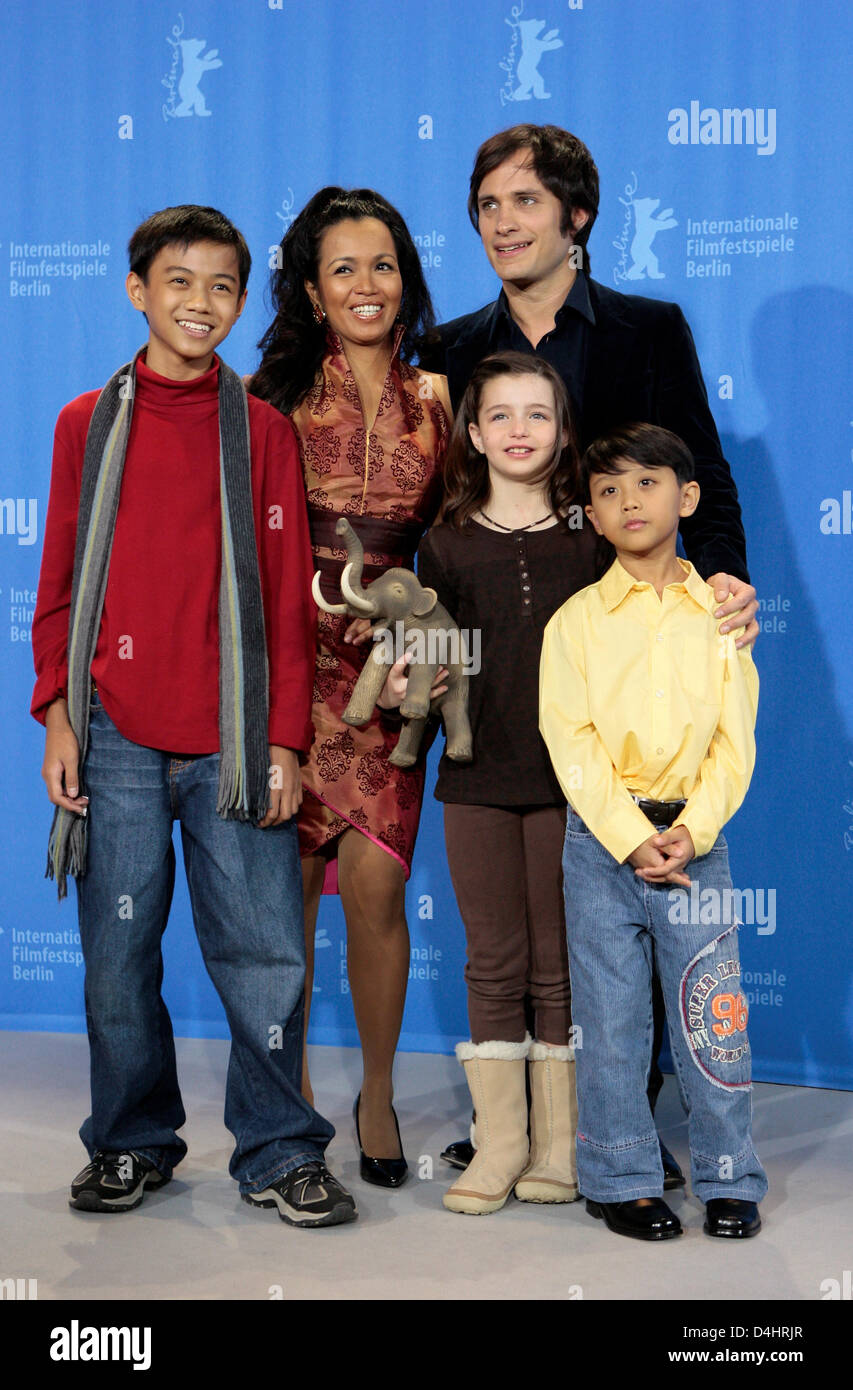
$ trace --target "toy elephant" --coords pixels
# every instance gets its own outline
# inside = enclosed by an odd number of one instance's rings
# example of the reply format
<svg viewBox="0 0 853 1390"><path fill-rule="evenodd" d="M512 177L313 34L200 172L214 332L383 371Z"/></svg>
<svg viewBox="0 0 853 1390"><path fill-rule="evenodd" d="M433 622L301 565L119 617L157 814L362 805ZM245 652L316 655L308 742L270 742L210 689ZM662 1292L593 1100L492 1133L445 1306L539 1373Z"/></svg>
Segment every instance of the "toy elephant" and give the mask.
<svg viewBox="0 0 853 1390"><path fill-rule="evenodd" d="M345 603L329 604L320 592L320 572L315 573L312 590L317 605L327 612L367 618L375 625L374 643L341 719L349 725L362 725L370 719L390 668L406 649L412 651L406 693L400 711L404 721L397 744L389 761L400 768L414 765L428 715L440 711L447 736L446 755L457 762L469 762L472 757L472 737L467 712L467 677L460 631L446 610L438 602L435 590L422 586L413 571L400 567L390 568L364 588L361 583L364 560L362 544L349 522L341 517L334 528L345 544L348 558L339 582ZM447 691L431 700L430 691L440 666L448 668Z"/></svg>

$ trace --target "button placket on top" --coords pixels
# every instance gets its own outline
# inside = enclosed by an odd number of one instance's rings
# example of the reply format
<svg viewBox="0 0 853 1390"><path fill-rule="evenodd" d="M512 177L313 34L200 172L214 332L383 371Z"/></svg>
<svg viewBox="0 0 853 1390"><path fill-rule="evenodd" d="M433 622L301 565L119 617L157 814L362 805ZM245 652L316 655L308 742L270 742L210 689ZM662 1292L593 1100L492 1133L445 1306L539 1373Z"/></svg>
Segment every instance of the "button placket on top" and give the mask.
<svg viewBox="0 0 853 1390"><path fill-rule="evenodd" d="M653 638L650 644L650 654L652 694L651 709L652 734L651 744L659 757L662 753L665 741L665 732L669 727L669 719L666 677L667 664L663 632L665 599L659 600L651 586L644 596L649 612L650 625Z"/></svg>
<svg viewBox="0 0 853 1390"><path fill-rule="evenodd" d="M669 683L671 676L665 638L665 628L669 617L680 603L683 586L667 586L658 601L653 589L649 589L649 600L653 607L651 629L655 639L651 644L651 670L653 697L651 709L652 717L652 740L658 756L662 756L666 745L667 733L671 733L671 712Z"/></svg>
<svg viewBox="0 0 853 1390"><path fill-rule="evenodd" d="M532 583L530 575L530 569L525 536L521 534L517 534L515 548L519 574L519 582L521 594L521 611L523 616L532 616Z"/></svg>
<svg viewBox="0 0 853 1390"><path fill-rule="evenodd" d="M655 638L656 646L660 646L664 641L664 635L662 631L658 631ZM658 756L662 756L665 750L661 744L656 747L656 753Z"/></svg>

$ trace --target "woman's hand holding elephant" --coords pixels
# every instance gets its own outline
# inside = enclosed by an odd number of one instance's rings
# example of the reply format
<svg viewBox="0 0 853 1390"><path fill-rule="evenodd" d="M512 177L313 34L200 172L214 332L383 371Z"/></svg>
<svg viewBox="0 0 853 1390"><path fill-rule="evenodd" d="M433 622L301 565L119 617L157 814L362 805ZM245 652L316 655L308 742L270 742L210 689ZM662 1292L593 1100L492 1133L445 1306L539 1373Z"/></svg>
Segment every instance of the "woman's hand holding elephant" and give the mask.
<svg viewBox="0 0 853 1390"><path fill-rule="evenodd" d="M363 617L359 617L350 622L344 634L344 642L356 645L361 645L372 637L373 631L373 626L370 620Z"/></svg>

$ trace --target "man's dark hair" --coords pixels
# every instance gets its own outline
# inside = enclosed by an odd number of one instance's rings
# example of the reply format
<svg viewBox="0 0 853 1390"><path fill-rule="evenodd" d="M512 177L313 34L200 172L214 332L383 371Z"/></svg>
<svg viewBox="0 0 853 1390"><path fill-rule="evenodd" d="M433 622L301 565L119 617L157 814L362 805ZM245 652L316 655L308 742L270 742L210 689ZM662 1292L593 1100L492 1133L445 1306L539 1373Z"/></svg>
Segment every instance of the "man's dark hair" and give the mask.
<svg viewBox="0 0 853 1390"><path fill-rule="evenodd" d="M597 168L589 151L582 141L569 132L552 125L519 124L493 135L479 147L471 176L468 209L472 225L479 231L478 194L483 179L507 159L522 152L529 154L531 167L539 180L560 202L562 207L561 230L563 236L572 229L572 211L577 208L589 212L587 224L573 235L574 243L583 249L583 269L589 271L587 242L599 210L599 178Z"/></svg>
<svg viewBox="0 0 853 1390"><path fill-rule="evenodd" d="M627 461L649 469L668 467L673 470L680 485L695 479L695 464L692 454L681 438L670 431L658 426L646 423L625 424L593 442L586 450L581 461L581 485L585 504L590 501L590 479L596 475L615 475L622 471L620 465Z"/></svg>
<svg viewBox="0 0 853 1390"><path fill-rule="evenodd" d="M238 257L240 295L246 287L251 267L251 256L244 236L226 216L212 207L196 205L179 205L156 212L137 227L128 244L130 268L145 283L149 269L157 254L168 245L179 245L184 249L195 243L205 241L233 247Z"/></svg>

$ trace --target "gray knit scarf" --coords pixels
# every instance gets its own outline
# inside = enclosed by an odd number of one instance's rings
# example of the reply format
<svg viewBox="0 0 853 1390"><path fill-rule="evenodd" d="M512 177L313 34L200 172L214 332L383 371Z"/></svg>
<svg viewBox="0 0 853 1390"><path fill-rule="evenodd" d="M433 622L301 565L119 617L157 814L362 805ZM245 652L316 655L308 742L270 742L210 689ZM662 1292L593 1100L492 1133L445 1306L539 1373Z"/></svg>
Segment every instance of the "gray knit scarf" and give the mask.
<svg viewBox="0 0 853 1390"><path fill-rule="evenodd" d="M263 608L253 514L249 425L246 392L239 375L219 361L220 492L222 532L222 557L219 599L219 710L220 764L217 811L222 817L254 821L264 817L269 805L268 670ZM135 393L138 355L111 378L98 398L87 435L81 485L72 586L68 650L68 713L79 746L80 794L85 794L82 780L87 749L92 665L98 639ZM85 873L88 819L57 806L50 835L46 877L56 878L59 898L66 896L66 876Z"/></svg>

